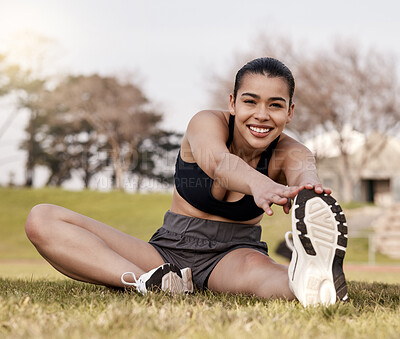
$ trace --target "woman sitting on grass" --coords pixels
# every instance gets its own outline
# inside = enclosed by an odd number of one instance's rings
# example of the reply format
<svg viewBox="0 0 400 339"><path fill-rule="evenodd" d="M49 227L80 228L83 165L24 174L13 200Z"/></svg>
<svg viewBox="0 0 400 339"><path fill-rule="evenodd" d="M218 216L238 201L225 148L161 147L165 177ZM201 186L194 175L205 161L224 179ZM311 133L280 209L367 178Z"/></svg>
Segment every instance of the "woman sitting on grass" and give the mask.
<svg viewBox="0 0 400 339"><path fill-rule="evenodd" d="M252 294L265 298L297 298L305 305L320 303L328 304L347 299L347 289L342 267L347 241L347 229L341 208L330 195L331 191L323 187L317 175L313 156L305 146L283 133L284 126L293 119L294 105L292 101L295 85L291 71L278 60L271 58L259 58L248 63L237 73L233 92L229 98L229 111L201 111L190 120L176 163L175 184L171 208L165 215L164 224L148 242L132 237L100 222L58 206L43 204L34 207L27 218L26 233L41 255L60 272L76 280L116 287L133 286L142 293L157 288L175 293L193 291L193 284L200 289L207 288L213 291ZM264 214L273 215L271 204L283 206L284 213L289 213L292 198L295 198L293 213L293 239L288 242L293 251L290 267L279 265L269 257L266 243L262 242L260 222Z"/></svg>

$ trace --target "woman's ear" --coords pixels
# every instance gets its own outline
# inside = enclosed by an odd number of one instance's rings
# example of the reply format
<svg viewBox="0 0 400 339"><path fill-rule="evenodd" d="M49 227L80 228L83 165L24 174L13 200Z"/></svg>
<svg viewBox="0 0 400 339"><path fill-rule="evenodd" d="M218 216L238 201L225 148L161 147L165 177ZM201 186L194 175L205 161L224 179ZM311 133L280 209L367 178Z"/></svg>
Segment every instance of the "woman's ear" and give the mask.
<svg viewBox="0 0 400 339"><path fill-rule="evenodd" d="M235 115L235 100L232 93L231 93L229 97L229 111L231 115Z"/></svg>
<svg viewBox="0 0 400 339"><path fill-rule="evenodd" d="M296 104L292 103L288 111L288 113L286 123L288 123L292 120L294 113L294 109L295 105Z"/></svg>

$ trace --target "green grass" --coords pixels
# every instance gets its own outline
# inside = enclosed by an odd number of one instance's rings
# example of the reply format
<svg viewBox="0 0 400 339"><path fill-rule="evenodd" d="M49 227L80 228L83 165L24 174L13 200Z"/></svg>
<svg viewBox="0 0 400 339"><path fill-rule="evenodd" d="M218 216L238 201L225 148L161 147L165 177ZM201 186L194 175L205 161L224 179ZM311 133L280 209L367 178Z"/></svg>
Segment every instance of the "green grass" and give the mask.
<svg viewBox="0 0 400 339"><path fill-rule="evenodd" d="M218 294L205 291L186 296L172 296L162 293L144 296L131 292L113 289L76 282L69 280L54 282L0 279L0 337L9 338L251 338L372 338L376 337L397 338L400 331L400 286L354 282L350 282L349 287L350 302L337 304L327 307L322 306L305 308L295 301L289 302L282 300L264 300L251 296Z"/></svg>
<svg viewBox="0 0 400 339"><path fill-rule="evenodd" d="M162 225L163 215L169 208L171 196L167 194L150 194L136 195L119 192L104 193L92 191L77 192L46 188L37 190L21 189L10 189L0 188L0 259L9 258L18 259L40 258L36 251L26 238L24 231L24 224L31 208L40 203L49 203L63 206L79 213L85 214L144 240L148 240L155 230Z"/></svg>
<svg viewBox="0 0 400 339"><path fill-rule="evenodd" d="M150 238L154 231L162 225L163 216L170 206L171 200L171 194L128 194L121 192L111 192L105 193L93 191L82 191L78 192L47 188L39 189L16 189L0 188L0 261L6 259L37 259L41 257L25 236L24 229L25 220L31 208L35 205L41 203L48 203L60 205L80 213L87 215L146 241ZM285 232L291 229L290 215L285 215L280 207L274 206L274 217L265 216L262 222L263 231L262 238L268 244L271 256L280 263L288 263L285 258L275 255L275 251ZM349 244L346 256L346 262L368 262L368 248L367 239L349 239ZM390 259L386 256L377 253L376 258L377 263L391 264L390 263L400 264L399 260ZM344 210L362 206L355 203L343 206ZM0 277L3 270L0 266Z"/></svg>
<svg viewBox="0 0 400 339"><path fill-rule="evenodd" d="M245 338L249 337L304 338L361 338L374 337L397 338L400 331L400 273L381 272L377 273L356 271L346 272L349 283L350 303L321 307L304 308L296 301L290 302L283 300L265 300L251 296L219 294L205 291L186 296L171 296L163 293L142 296L130 291L119 290L72 281L58 273L41 258L24 234L24 223L31 208L38 203L51 203L61 205L104 222L147 241L162 223L163 215L169 207L171 199L170 194L156 194L134 195L118 192L104 193L88 191L70 192L57 189L47 189L33 190L0 188L0 338ZM263 221L263 238L269 245L271 255L280 262L287 262L284 258L274 255L274 250L286 231L290 229L290 218L275 206L275 214L273 218L265 217ZM367 256L365 241L355 239L350 242L346 261L363 261ZM377 261L388 262L386 257L379 257ZM376 282L371 281L386 281L393 285Z"/></svg>

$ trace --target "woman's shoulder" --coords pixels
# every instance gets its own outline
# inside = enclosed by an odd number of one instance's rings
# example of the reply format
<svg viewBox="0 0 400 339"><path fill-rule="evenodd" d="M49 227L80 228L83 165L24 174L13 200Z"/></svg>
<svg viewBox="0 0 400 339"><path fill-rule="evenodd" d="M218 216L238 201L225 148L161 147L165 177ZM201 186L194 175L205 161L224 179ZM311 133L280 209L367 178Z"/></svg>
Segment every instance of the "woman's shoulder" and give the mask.
<svg viewBox="0 0 400 339"><path fill-rule="evenodd" d="M276 156L284 162L288 159L298 159L310 157L313 157L313 153L302 143L284 133L282 133L278 144L275 150Z"/></svg>
<svg viewBox="0 0 400 339"><path fill-rule="evenodd" d="M224 124L224 125L229 122L229 118L230 114L228 111L216 110L204 110L197 112L191 119L190 124L213 120L217 122L218 121Z"/></svg>
<svg viewBox="0 0 400 339"><path fill-rule="evenodd" d="M200 147L201 148L205 147L206 148L214 147L220 145L225 145L229 134L229 112L217 110L204 110L195 114L191 119L184 135L181 146L181 155L183 160L189 162L194 161L193 154L194 148Z"/></svg>
<svg viewBox="0 0 400 339"><path fill-rule="evenodd" d="M228 132L229 118L229 112L222 111L218 110L204 110L197 113L193 116L189 122L185 135L187 137L195 135L196 136L216 136L221 136L224 140Z"/></svg>
<svg viewBox="0 0 400 339"><path fill-rule="evenodd" d="M299 150L309 150L304 144L291 137L285 133L282 133L280 137L279 142L277 148L284 150L298 149Z"/></svg>
<svg viewBox="0 0 400 339"><path fill-rule="evenodd" d="M287 184L286 179L285 173L287 168L298 168L299 161L303 163L304 159L309 159L313 158L313 154L305 145L284 133L282 133L278 143L273 154L270 162L269 173L270 178L281 184Z"/></svg>

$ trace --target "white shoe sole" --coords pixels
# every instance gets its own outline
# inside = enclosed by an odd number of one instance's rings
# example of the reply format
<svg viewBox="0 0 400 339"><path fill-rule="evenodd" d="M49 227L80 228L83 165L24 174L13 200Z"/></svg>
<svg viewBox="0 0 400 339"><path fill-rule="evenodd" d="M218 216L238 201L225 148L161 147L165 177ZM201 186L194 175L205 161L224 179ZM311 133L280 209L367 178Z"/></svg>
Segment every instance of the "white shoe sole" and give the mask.
<svg viewBox="0 0 400 339"><path fill-rule="evenodd" d="M191 268L188 267L181 270L182 277L183 283L183 288L185 293L193 293L194 289L192 278L192 273Z"/></svg>
<svg viewBox="0 0 400 339"><path fill-rule="evenodd" d="M174 294L183 293L184 291L183 281L181 277L179 277L177 273L171 271L163 276L162 279L161 289L172 294Z"/></svg>
<svg viewBox="0 0 400 339"><path fill-rule="evenodd" d="M334 198L326 194L317 194L314 190L305 190L300 191L295 200L292 215L292 228L294 249L291 263L289 267L289 277L291 288L298 299L304 306L319 304L329 305L334 303L338 300L347 300L347 286L343 270L343 261L347 245L347 229L346 220L342 210Z"/></svg>
<svg viewBox="0 0 400 339"><path fill-rule="evenodd" d="M172 267L171 271L163 275L161 285L161 290L169 292L173 294L186 293L193 293L192 273L190 268L186 268L178 272L179 269L175 270Z"/></svg>

